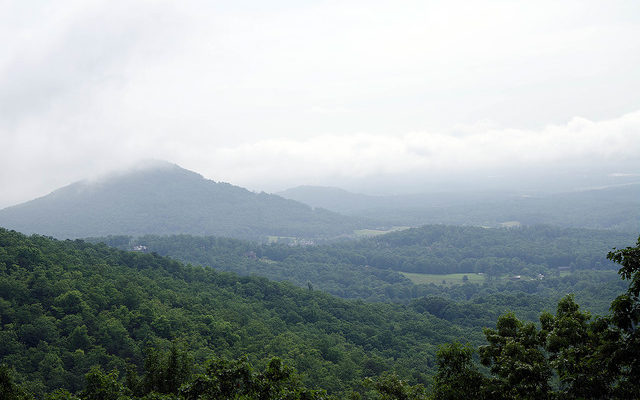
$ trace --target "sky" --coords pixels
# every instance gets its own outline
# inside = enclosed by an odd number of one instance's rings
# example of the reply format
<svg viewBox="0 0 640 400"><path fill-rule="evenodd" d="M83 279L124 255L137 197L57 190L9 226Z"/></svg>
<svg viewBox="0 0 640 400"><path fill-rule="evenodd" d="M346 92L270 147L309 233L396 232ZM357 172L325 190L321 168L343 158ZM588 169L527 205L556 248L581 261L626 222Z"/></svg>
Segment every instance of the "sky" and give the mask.
<svg viewBox="0 0 640 400"><path fill-rule="evenodd" d="M255 190L275 191L302 184L331 185L372 192L408 191L455 180L466 183L479 177L515 181L531 176L599 174L613 179L640 177L640 1L268 1L0 1L0 208L41 196L61 186L152 158L170 161L213 180L229 182Z"/></svg>

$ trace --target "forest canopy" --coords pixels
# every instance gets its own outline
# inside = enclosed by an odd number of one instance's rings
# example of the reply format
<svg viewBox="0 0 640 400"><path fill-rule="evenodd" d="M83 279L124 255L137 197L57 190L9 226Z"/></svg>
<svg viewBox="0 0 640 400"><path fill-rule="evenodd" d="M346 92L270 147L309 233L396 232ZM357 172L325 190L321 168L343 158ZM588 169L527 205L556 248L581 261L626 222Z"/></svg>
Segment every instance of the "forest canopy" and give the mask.
<svg viewBox="0 0 640 400"><path fill-rule="evenodd" d="M0 386L6 398L93 399L159 398L176 399L313 399L336 398L385 399L451 399L455 398L506 399L599 398L627 399L638 398L640 294L640 238L636 246L609 252L608 258L621 266L619 274L630 286L612 302L609 315L593 317L581 309L571 295L560 300L554 313L542 312L538 324L521 320L512 313L501 314L494 327L483 330L484 340L472 330L437 316L414 304L408 306L343 300L315 291L253 277L243 277L206 268L189 266L157 255L123 251L81 241L59 241L40 236L28 236L0 229L1 348Z"/></svg>

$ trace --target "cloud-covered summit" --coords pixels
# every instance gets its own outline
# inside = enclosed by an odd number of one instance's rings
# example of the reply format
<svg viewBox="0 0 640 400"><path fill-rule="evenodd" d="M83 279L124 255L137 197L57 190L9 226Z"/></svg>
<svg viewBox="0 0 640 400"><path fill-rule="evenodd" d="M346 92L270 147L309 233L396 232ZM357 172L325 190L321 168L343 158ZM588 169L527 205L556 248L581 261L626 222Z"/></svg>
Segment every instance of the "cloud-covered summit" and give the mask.
<svg viewBox="0 0 640 400"><path fill-rule="evenodd" d="M4 48L0 55L0 186L0 207L26 200L78 179L149 157L170 160L214 178L268 191L294 185L332 183L331 179L353 180L380 175L475 172L484 168L530 167L539 162L547 166L612 161L611 172L631 173L623 162L637 145L640 78L640 5L636 2L466 2L376 1L268 2L244 1L228 3L198 1L172 2L83 1L30 3L11 1L3 3L0 25Z"/></svg>

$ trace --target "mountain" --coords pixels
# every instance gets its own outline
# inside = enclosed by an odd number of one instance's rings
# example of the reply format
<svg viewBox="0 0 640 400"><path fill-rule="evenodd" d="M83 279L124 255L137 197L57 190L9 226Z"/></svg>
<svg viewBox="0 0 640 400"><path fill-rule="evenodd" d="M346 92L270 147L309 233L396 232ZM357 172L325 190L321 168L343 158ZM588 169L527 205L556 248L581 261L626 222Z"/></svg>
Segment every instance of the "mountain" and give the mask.
<svg viewBox="0 0 640 400"><path fill-rule="evenodd" d="M403 225L416 226L430 224L495 226L548 224L565 227L577 227L597 229L609 229L627 232L638 232L640 228L640 183L629 183L621 185L616 185L555 193L535 194L490 191L442 192L381 196L375 196L353 193L333 187L301 186L278 192L280 196L355 217L373 218L387 225Z"/></svg>
<svg viewBox="0 0 640 400"><path fill-rule="evenodd" d="M367 225L363 219L343 216L323 209L313 209L307 205L275 195L263 193L254 193L237 186L205 179L201 175L166 162L155 161L122 173L115 173L97 180L76 182L37 199L0 210L0 226L27 233L37 233L62 238L73 238L122 234L130 235L187 233L197 235L217 235L251 239L263 239L268 236L316 238L327 238L348 234Z"/></svg>
<svg viewBox="0 0 640 400"><path fill-rule="evenodd" d="M395 196L374 196L350 192L341 188L333 187L303 185L285 190L277 193L276 194L285 198L301 202L315 207L319 207L331 210L339 210L343 213L356 213L369 208L388 207L392 205Z"/></svg>

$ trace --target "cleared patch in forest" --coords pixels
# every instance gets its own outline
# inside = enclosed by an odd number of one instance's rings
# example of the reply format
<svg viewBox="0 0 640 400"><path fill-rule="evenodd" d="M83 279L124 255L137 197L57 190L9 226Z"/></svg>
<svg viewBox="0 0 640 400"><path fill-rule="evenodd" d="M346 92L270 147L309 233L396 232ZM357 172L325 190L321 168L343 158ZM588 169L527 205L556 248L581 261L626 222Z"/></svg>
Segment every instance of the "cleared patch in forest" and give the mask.
<svg viewBox="0 0 640 400"><path fill-rule="evenodd" d="M381 229L365 229L355 230L354 233L357 237L367 237L376 236L392 232L405 230L411 228L408 226L395 226L387 230Z"/></svg>
<svg viewBox="0 0 640 400"><path fill-rule="evenodd" d="M466 282L475 283L483 283L485 280L485 275L477 273L465 273L443 274L432 274L414 273L400 272L406 277L411 280L414 284L432 284L449 286L453 285L462 284ZM468 278L465 280L465 276Z"/></svg>

